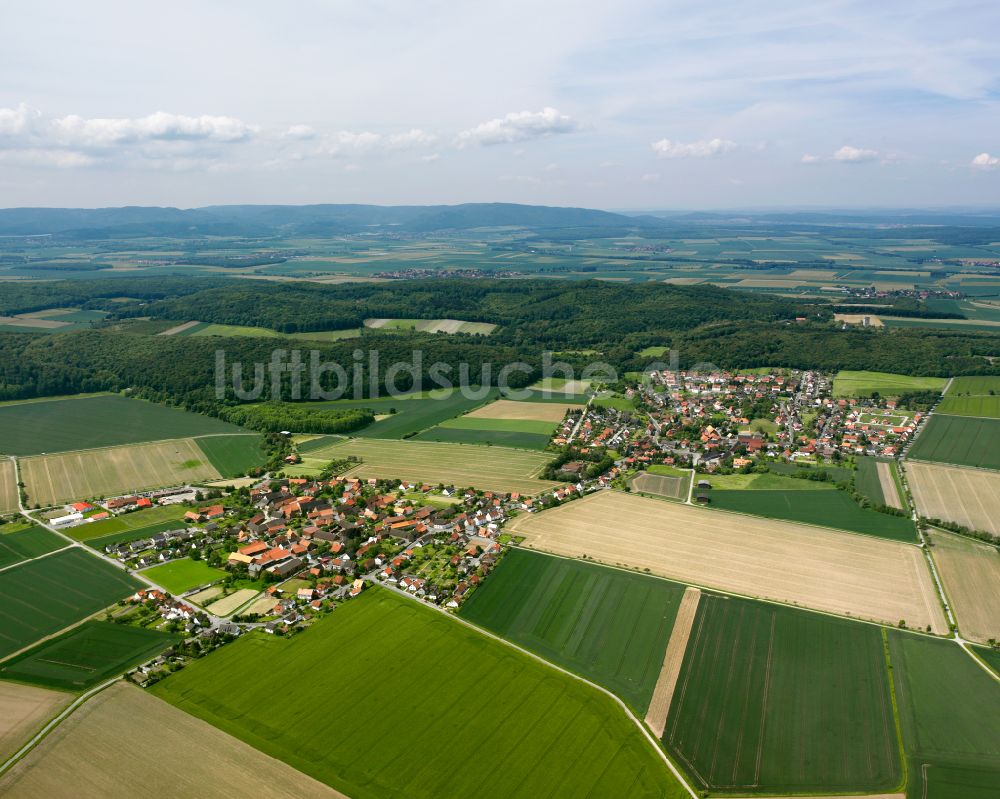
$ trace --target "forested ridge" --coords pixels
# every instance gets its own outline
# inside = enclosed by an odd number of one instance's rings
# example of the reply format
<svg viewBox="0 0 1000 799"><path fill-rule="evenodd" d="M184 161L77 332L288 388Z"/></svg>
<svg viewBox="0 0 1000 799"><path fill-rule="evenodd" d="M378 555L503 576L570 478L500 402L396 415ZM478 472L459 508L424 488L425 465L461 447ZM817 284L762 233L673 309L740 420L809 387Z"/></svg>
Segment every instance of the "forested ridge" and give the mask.
<svg viewBox="0 0 1000 799"><path fill-rule="evenodd" d="M514 372L511 385L518 388L541 376L542 352L553 350L579 370L592 360L605 361L621 373L640 370L656 359L637 354L653 344L676 349L681 367L710 363L723 368L786 367L827 370L865 369L921 375L1000 374L1000 334L911 328L845 329L830 321L829 306L719 288L588 282L561 284L522 280L444 280L322 286L306 284L261 284L223 278L111 279L12 284L0 299L0 314L84 304L104 306L112 314L103 327L71 333L0 333L0 400L128 388L139 395L214 414L241 403L230 387L221 402L215 392L216 351L223 349L228 363L243 362L250 377L253 363L267 364L274 349L316 351L319 359L351 371L361 350L367 370L370 350L379 353L378 383L391 363L412 361L419 350L423 387L432 387L429 370L434 363L453 366L449 379L457 381L457 365L466 364L473 383L479 383L485 364L493 370L481 379L494 383L499 369L509 363L526 362L531 373ZM500 328L491 336L429 334L410 331L364 330L359 338L305 345L293 338L147 336L130 318L140 316L262 326L287 332L355 327L367 317L452 318L499 323ZM398 390L411 388L405 374L395 383ZM258 401L271 399L269 379ZM267 430L273 423L262 418L254 422ZM366 379L361 395L371 393Z"/></svg>

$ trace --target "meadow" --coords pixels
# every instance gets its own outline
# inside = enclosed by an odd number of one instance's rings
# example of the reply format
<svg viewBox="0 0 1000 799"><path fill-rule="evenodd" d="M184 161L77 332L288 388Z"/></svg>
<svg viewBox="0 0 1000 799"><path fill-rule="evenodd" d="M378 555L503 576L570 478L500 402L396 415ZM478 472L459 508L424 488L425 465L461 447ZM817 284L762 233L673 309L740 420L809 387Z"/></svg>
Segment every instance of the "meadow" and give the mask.
<svg viewBox="0 0 1000 799"><path fill-rule="evenodd" d="M415 441L382 441L367 439L349 439L335 442L309 452L310 458L333 460L353 455L361 459L361 464L349 471L351 475L362 477L391 478L435 484L442 483L459 487L474 487L486 490L535 494L560 484L534 478L550 459L545 454L509 448Z"/></svg>
<svg viewBox="0 0 1000 799"><path fill-rule="evenodd" d="M177 636L140 627L122 625L101 621L89 621L16 656L0 665L0 677L57 689L79 691L92 687L156 656L181 639Z"/></svg>
<svg viewBox="0 0 1000 799"><path fill-rule="evenodd" d="M210 464L194 438L29 457L19 461L30 504L49 506L73 500L89 499L188 483L220 479L219 472Z"/></svg>
<svg viewBox="0 0 1000 799"><path fill-rule="evenodd" d="M13 462L8 460L0 460L0 514L10 513L18 510L18 490L15 467Z"/></svg>
<svg viewBox="0 0 1000 799"><path fill-rule="evenodd" d="M912 520L904 516L896 516L861 507L844 491L812 488L811 481L793 480L805 484L806 490L713 490L709 492L712 507L764 517L823 526L902 542L917 542L916 530Z"/></svg>
<svg viewBox="0 0 1000 799"><path fill-rule="evenodd" d="M240 428L220 420L141 400L111 394L103 395L0 404L0 452L21 456L86 449L218 433L240 433Z"/></svg>
<svg viewBox="0 0 1000 799"><path fill-rule="evenodd" d="M684 587L661 579L622 571L604 566L512 548L482 586L478 588L461 607L460 616L616 693L640 716L645 713L656 684Z"/></svg>
<svg viewBox="0 0 1000 799"><path fill-rule="evenodd" d="M508 525L507 532L524 537L523 546L575 558L583 556L609 564L644 570L694 586L705 586L843 615L895 624L902 619L912 626L944 633L947 629L928 568L919 547L885 539L707 509L607 490L536 514L519 516Z"/></svg>
<svg viewBox="0 0 1000 799"><path fill-rule="evenodd" d="M176 334L198 337L207 336L269 338L288 338L309 341L327 342L360 336L360 329L288 333L282 333L262 327L257 327L200 322Z"/></svg>
<svg viewBox="0 0 1000 799"><path fill-rule="evenodd" d="M263 444L263 439L260 435L235 434L233 435L216 435L197 438L196 443L210 463L222 478L235 477L262 466L267 462L267 453Z"/></svg>
<svg viewBox="0 0 1000 799"><path fill-rule="evenodd" d="M145 569L141 573L145 578L162 587L172 594L179 595L199 586L214 582L223 578L227 574L224 570L212 567L200 560L196 561L189 558L182 558Z"/></svg>
<svg viewBox="0 0 1000 799"><path fill-rule="evenodd" d="M995 446L1000 437L1000 419L982 419L934 414L908 451L908 458L950 464L995 469L1000 469L1000 447Z"/></svg>
<svg viewBox="0 0 1000 799"><path fill-rule="evenodd" d="M396 319L374 318L364 320L365 327L374 329L395 330L410 330L419 332L442 333L452 334L459 333L488 336L497 328L497 324L447 319Z"/></svg>
<svg viewBox="0 0 1000 799"><path fill-rule="evenodd" d="M901 781L901 766L881 633L877 627L757 602L708 594L701 597L662 741L705 789L775 793L833 793L843 791L889 791Z"/></svg>
<svg viewBox="0 0 1000 799"><path fill-rule="evenodd" d="M0 585L0 659L93 614L142 587L141 583L126 572L75 546L42 559L16 566L4 572Z"/></svg>
<svg viewBox="0 0 1000 799"><path fill-rule="evenodd" d="M134 799L139 792L152 796L197 797L201 799L229 799L240 796L268 799L347 799L338 793L215 728L128 683L118 682L89 700L43 739L40 744L0 777L0 793L7 799L60 799L85 793L104 799ZM17 686L31 691L41 690L30 686Z"/></svg>
<svg viewBox="0 0 1000 799"><path fill-rule="evenodd" d="M906 391L943 390L947 382L946 378L928 377L920 377L868 371L853 371L846 370L838 372L834 379L833 388L834 397L867 397L877 393L882 396L896 396Z"/></svg>
<svg viewBox="0 0 1000 799"><path fill-rule="evenodd" d="M356 799L434 798L442 796L517 797L596 795L679 797L686 795L647 740L609 697L429 608L384 589L373 588L298 635L285 640L256 633L244 637L153 686L152 693ZM375 694L345 687L373 685Z"/></svg>
<svg viewBox="0 0 1000 799"><path fill-rule="evenodd" d="M4 528L15 527L13 524L0 525L0 569L16 563L50 553L67 546L67 542L61 537L44 528L32 525L25 528L18 524L13 532L6 532Z"/></svg>
<svg viewBox="0 0 1000 799"><path fill-rule="evenodd" d="M889 643L897 701L905 749L910 761L908 795L912 799L994 799L1000 779L1000 681L994 679L969 655L951 641L936 640L897 631L888 631Z"/></svg>
<svg viewBox="0 0 1000 799"><path fill-rule="evenodd" d="M939 519L956 523L973 530L983 531L1000 536L1000 473L983 470L924 463L914 461L908 463L906 467L908 482L918 513L925 518Z"/></svg>

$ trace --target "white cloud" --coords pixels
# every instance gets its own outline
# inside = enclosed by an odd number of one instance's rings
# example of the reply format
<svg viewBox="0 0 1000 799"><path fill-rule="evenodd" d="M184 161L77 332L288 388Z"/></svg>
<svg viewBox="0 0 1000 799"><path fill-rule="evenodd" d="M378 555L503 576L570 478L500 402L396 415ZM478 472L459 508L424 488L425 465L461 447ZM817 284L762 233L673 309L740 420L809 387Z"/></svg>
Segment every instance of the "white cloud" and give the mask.
<svg viewBox="0 0 1000 799"><path fill-rule="evenodd" d="M551 107L547 107L539 112L526 111L509 113L503 117L490 120L457 134L459 146L472 143L484 145L493 145L518 142L554 135L574 132L579 129L579 124L572 118Z"/></svg>
<svg viewBox="0 0 1000 799"><path fill-rule="evenodd" d="M405 132L390 135L387 140L390 147L402 149L420 147L426 147L434 145L439 140L437 136L421 129L415 128Z"/></svg>
<svg viewBox="0 0 1000 799"><path fill-rule="evenodd" d="M439 153L432 153L421 156L421 161L429 163L434 162L440 160L441 157Z"/></svg>
<svg viewBox="0 0 1000 799"><path fill-rule="evenodd" d="M729 152L737 146L735 142L718 138L702 140L689 143L683 143L664 138L650 145L658 158L700 158L709 157Z"/></svg>
<svg viewBox="0 0 1000 799"><path fill-rule="evenodd" d="M98 163L98 159L86 154L69 150L50 150L35 148L16 149L0 150L0 162L24 166L62 168L79 168L92 166Z"/></svg>
<svg viewBox="0 0 1000 799"><path fill-rule="evenodd" d="M847 162L863 162L875 160L879 157L879 153L875 150L844 145L835 152L832 157L834 161Z"/></svg>
<svg viewBox="0 0 1000 799"><path fill-rule="evenodd" d="M977 168L988 169L1000 167L1000 157L993 156L988 153L983 152L972 159L971 165Z"/></svg>
<svg viewBox="0 0 1000 799"><path fill-rule="evenodd" d="M298 124L300 125L294 125L288 128L283 135L283 138L295 140L309 140L313 139L317 136L315 129L307 125Z"/></svg>
<svg viewBox="0 0 1000 799"><path fill-rule="evenodd" d="M895 162L899 160L899 156L892 154L882 157L878 151L871 149L855 147L850 145L843 145L828 157L811 154L802 155L801 164L817 164L826 162L859 163L869 162L881 159L886 164Z"/></svg>
<svg viewBox="0 0 1000 799"><path fill-rule="evenodd" d="M129 144L153 141L200 141L222 143L240 142L250 138L255 133L255 128L238 119L224 116L204 116L194 117L161 112L157 112L141 118L84 118L77 115L69 115L52 121L51 130L55 138L70 145L89 147L103 147L120 144Z"/></svg>
<svg viewBox="0 0 1000 799"><path fill-rule="evenodd" d="M16 109L0 108L0 136L19 136L27 133L41 116L40 112L22 103Z"/></svg>
<svg viewBox="0 0 1000 799"><path fill-rule="evenodd" d="M660 181L661 177L660 173L645 173L640 178L640 182L645 183L656 183Z"/></svg>

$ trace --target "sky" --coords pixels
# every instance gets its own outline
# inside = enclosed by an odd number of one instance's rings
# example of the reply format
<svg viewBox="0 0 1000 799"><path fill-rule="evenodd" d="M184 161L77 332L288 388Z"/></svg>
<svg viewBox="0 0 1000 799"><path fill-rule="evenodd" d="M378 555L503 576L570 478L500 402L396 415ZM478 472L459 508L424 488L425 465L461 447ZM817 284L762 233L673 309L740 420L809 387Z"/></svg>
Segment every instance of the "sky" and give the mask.
<svg viewBox="0 0 1000 799"><path fill-rule="evenodd" d="M340 203L424 204L496 201L618 209L1000 206L1000 3L990 0L692 2L673 0L293 0L175 0L169 2L34 0L0 4L0 207Z"/></svg>

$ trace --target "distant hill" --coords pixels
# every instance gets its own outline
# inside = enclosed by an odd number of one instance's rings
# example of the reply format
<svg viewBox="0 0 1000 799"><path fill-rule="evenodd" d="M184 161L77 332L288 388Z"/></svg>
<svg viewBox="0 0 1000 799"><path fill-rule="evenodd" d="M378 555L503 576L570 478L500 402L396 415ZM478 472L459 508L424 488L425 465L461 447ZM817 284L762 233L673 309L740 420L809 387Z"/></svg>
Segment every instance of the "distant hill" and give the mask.
<svg viewBox="0 0 1000 799"><path fill-rule="evenodd" d="M412 233L497 227L514 227L538 230L587 229L607 230L610 236L629 230L661 227L664 221L648 217L632 217L598 210L496 203L443 206L308 205L304 206L256 205L212 206L185 210L167 207L132 207L88 209L28 208L0 209L0 235L53 235L83 239L160 236L175 237L308 234L313 235L355 233L378 230L393 230Z"/></svg>

